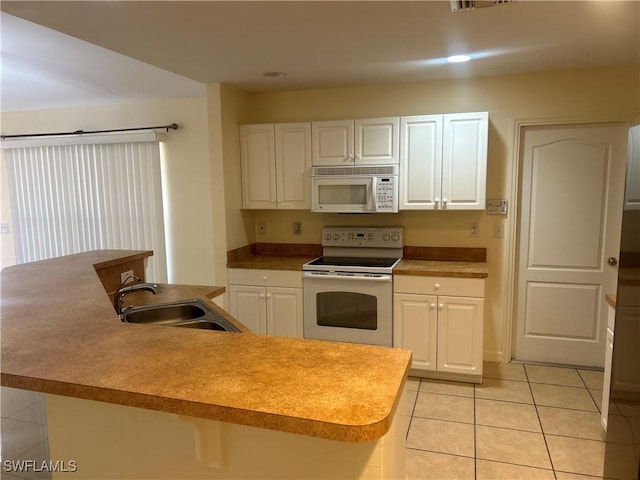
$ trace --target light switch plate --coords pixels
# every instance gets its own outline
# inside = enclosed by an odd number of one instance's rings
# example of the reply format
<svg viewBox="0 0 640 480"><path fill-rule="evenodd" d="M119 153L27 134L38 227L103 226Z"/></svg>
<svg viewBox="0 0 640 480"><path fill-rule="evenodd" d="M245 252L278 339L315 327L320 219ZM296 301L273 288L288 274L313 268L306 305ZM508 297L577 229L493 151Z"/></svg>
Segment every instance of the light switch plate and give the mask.
<svg viewBox="0 0 640 480"><path fill-rule="evenodd" d="M505 199L495 199L491 200L487 200L487 214L492 215L506 215L508 210L508 201Z"/></svg>

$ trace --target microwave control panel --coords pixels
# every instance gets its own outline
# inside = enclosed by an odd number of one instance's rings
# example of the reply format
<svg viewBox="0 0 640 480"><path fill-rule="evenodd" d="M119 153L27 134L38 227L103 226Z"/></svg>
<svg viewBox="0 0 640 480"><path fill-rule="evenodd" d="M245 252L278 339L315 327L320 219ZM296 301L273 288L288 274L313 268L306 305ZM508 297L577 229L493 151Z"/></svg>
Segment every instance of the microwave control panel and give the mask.
<svg viewBox="0 0 640 480"><path fill-rule="evenodd" d="M376 211L381 212L397 212L397 199L394 177L378 177L376 185Z"/></svg>

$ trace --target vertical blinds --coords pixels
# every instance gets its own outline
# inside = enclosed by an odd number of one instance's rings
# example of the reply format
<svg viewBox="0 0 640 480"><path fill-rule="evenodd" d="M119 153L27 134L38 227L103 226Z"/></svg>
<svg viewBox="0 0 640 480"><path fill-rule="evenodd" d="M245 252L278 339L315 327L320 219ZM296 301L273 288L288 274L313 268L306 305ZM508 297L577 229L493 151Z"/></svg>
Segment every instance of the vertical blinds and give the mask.
<svg viewBox="0 0 640 480"><path fill-rule="evenodd" d="M115 249L154 250L154 255L148 259L146 275L149 281L167 282L167 275L160 166L160 154L158 142L136 142L87 145L44 146L6 149L5 154L9 179L17 262L22 263L98 249Z"/></svg>

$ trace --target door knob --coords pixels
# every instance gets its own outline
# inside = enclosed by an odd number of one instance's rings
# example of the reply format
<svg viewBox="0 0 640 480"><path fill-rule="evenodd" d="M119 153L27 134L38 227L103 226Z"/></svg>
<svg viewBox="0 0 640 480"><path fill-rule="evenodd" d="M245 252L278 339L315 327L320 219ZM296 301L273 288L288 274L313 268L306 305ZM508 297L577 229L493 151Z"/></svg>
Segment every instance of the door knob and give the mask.
<svg viewBox="0 0 640 480"><path fill-rule="evenodd" d="M607 260L608 265L612 266L616 266L618 264L618 260L614 257L609 257Z"/></svg>

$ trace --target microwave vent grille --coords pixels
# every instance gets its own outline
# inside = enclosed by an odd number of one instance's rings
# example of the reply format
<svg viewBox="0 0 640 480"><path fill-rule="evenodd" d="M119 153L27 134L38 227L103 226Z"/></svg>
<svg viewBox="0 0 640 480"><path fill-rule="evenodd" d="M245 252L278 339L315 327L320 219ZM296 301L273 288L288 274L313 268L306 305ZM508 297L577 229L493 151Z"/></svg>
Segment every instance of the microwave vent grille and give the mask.
<svg viewBox="0 0 640 480"><path fill-rule="evenodd" d="M373 166L343 166L313 167L312 171L312 175L317 176L340 176L363 175L397 175L397 165L375 165Z"/></svg>

